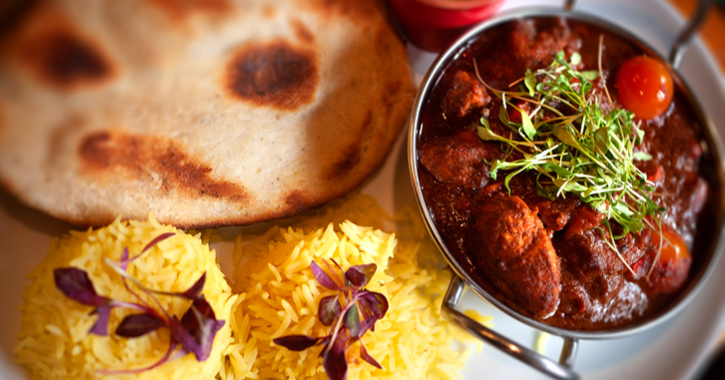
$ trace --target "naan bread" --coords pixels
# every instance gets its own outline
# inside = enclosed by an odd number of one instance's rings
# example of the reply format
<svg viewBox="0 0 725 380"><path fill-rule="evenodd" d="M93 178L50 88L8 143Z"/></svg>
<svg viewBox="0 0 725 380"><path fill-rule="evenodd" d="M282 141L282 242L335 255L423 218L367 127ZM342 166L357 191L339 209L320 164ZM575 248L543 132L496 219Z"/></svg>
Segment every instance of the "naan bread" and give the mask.
<svg viewBox="0 0 725 380"><path fill-rule="evenodd" d="M414 91L406 51L388 21L382 1L364 0L58 0L38 3L19 27L0 43L0 182L21 200L56 217L82 225L104 225L120 214L125 218L145 218L151 211L159 221L182 227L241 225L289 216L336 198L355 188L382 163L409 114Z"/></svg>

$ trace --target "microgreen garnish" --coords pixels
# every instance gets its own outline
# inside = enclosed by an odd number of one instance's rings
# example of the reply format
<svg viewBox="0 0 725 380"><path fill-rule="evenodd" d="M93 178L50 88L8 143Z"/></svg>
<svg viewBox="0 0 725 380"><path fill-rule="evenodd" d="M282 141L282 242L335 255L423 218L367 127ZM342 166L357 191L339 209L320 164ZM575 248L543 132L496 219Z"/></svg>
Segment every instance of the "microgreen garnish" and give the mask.
<svg viewBox="0 0 725 380"><path fill-rule="evenodd" d="M599 76L600 71L578 71L572 68L581 62L581 56L576 52L566 62L564 51L559 51L550 66L533 72L528 70L523 78L513 83L519 85L518 91L500 91L483 82L474 59L474 69L479 80L503 102L498 113L501 123L510 129L514 138L500 135L491 130L489 119L481 118L477 134L483 141L501 141L508 153L506 159L493 161L490 170L491 177L495 179L499 170L510 171L503 181L508 190L511 178L524 171L536 170L537 195L553 200L571 193L607 217L603 222L611 238L606 242L619 254L614 241L628 232L639 232L646 226L654 228L653 221L659 228L663 209L649 197L655 189L655 185L647 180L647 176L634 165L634 161L652 159L647 153L635 150L635 146L640 145L644 136L632 112L614 108L605 114L601 106L601 98L592 93L592 81ZM624 229L620 236L614 236L607 219L612 219ZM519 112L522 122L510 120L509 110ZM517 159L507 160L516 152L522 157Z"/></svg>
<svg viewBox="0 0 725 380"><path fill-rule="evenodd" d="M330 380L342 380L346 378L347 368L346 351L356 342L360 342L360 357L373 366L382 369L381 365L371 356L367 352L360 339L368 330L374 331L375 322L384 317L388 309L388 301L384 295L364 289L375 273L377 268L376 264L359 265L350 267L346 272L333 260L334 267L326 260L322 258L322 263L328 269L329 274L313 261L311 265L312 272L319 283L326 288L340 292L336 295L328 296L321 299L319 305L318 318L324 326L333 326L328 336L316 338L305 335L292 335L273 339L274 343L293 351L301 351L316 345L324 346L319 356L323 357L323 365Z"/></svg>
<svg viewBox="0 0 725 380"><path fill-rule="evenodd" d="M175 234L167 233L159 236L152 241L136 256L129 258L129 251L125 247L119 263L105 257L105 262L117 273L122 276L125 288L136 298L137 302L125 302L98 295L88 275L84 270L72 267L54 269L55 286L66 296L82 304L95 307L91 313L100 315L88 333L107 337L110 312L115 307L134 309L143 313L127 315L116 328L115 333L119 337L134 338L148 334L160 328L168 328L171 332L168 350L162 358L152 365L146 368L126 370L106 370L98 371L107 374L116 374L137 373L153 369L174 358L193 353L198 361L204 361L209 357L216 333L223 327L225 321L216 319L213 309L201 293L206 279L206 272L185 292L167 292L150 289L131 276L127 271L128 265L160 242ZM176 316L170 314L163 308L156 295L179 297L192 302L180 321ZM129 285L129 281L154 301L156 308L140 297Z"/></svg>

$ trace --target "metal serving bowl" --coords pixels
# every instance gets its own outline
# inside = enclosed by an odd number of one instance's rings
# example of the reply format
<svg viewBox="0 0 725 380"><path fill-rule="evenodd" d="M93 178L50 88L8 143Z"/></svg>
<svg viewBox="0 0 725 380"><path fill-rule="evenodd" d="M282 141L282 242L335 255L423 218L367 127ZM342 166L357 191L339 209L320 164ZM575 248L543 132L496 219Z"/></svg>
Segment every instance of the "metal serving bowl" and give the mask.
<svg viewBox="0 0 725 380"><path fill-rule="evenodd" d="M725 221L725 173L723 169L723 147L711 122L705 115L690 89L675 70L686 44L704 17L709 0L702 2L700 10L672 47L669 60L662 57L644 41L607 21L585 14L572 11L575 1L569 0L563 9L543 7L521 9L501 14L480 24L462 36L438 57L425 76L418 92L409 122L408 154L410 173L416 199L428 230L450 266L455 273L443 302L443 311L448 318L487 343L528 364L551 377L561 379L576 379L580 376L571 368L575 360L579 339L604 339L619 338L641 332L663 322L682 310L701 288L711 273L721 253L723 243L722 234ZM655 317L605 330L574 330L555 327L531 318L512 309L488 292L468 274L447 248L434 224L420 187L418 168L418 156L417 137L421 129L420 119L421 113L431 92L444 70L460 51L491 27L514 20L529 17L561 17L591 24L628 40L648 54L670 62L668 69L676 85L677 91L684 91L692 104L703 131L706 145L703 158L710 165L704 165L703 176L707 178L716 207L707 211L712 216L704 228L709 229L704 244L699 244L703 251L693 255L693 266L688 282L678 298ZM455 309L463 290L466 285L481 297L513 318L535 329L562 337L564 345L558 362L537 353L476 322Z"/></svg>

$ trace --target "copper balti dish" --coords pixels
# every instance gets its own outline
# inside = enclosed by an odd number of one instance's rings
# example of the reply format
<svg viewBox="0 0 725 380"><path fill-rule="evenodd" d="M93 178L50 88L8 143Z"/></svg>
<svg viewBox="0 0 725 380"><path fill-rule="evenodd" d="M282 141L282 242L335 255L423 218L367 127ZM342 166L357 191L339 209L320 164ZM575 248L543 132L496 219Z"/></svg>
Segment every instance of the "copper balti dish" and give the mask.
<svg viewBox="0 0 725 380"><path fill-rule="evenodd" d="M699 291L711 273L721 253L723 243L722 234L725 221L725 185L725 173L723 169L723 148L714 126L702 110L693 93L677 72L676 66L687 42L704 16L709 1L702 1L700 11L674 43L668 60L663 57L642 40L607 21L588 14L573 11L576 1L569 1L563 9L538 7L516 10L501 14L475 27L460 38L441 54L428 71L420 86L410 119L410 132L408 141L410 174L416 198L427 228L455 275L452 280L443 303L444 313L453 321L479 338L553 378L564 379L578 379L578 374L572 369L576 356L579 339L610 339L623 337L644 331L676 315ZM697 230L693 232L689 243L692 259L687 279L665 304L630 321L582 327L561 322L550 323L549 317L533 316L524 312L479 273L466 252L468 246L459 243L455 248L437 223L432 206L423 188L433 181L422 177L432 178L420 161L422 132L426 125L424 115L427 107L441 99L435 93L436 88L453 62L468 53L470 47L492 30L510 23L529 19L537 20L562 19L569 23L582 25L626 41L639 51L663 62L674 83L676 97L689 103L691 119L698 144L702 149L696 174L707 182L708 191L707 200L697 220ZM474 321L455 309L465 286L496 307L515 319L537 330L562 337L564 343L559 361L543 356ZM487 229L481 228L476 233L485 234ZM439 201L434 207L441 207Z"/></svg>

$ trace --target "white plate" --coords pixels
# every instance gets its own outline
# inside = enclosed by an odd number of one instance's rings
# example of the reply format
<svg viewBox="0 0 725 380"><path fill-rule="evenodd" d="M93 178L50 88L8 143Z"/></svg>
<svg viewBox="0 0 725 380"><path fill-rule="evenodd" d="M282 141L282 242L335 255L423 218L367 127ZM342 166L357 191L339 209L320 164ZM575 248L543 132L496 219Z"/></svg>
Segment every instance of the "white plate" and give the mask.
<svg viewBox="0 0 725 380"><path fill-rule="evenodd" d="M668 322L633 337L606 341L581 341L579 354L574 368L583 374L583 379L636 379L640 380L691 379L713 344L725 316L725 298L720 293L725 287L725 260L721 260L714 274L686 310ZM16 337L20 327L20 313L16 310L22 304L22 291L27 283L25 276L45 257L51 237L66 233L72 226L20 205L8 195L0 192L0 380L23 379L22 375L8 359L16 343ZM664 54L683 21L667 4L657 0L583 0L579 9L609 19L642 37L658 50ZM702 103L706 112L720 129L720 136L725 135L725 85L716 65L701 43L697 42L690 47L681 65L681 72ZM383 167L364 185L364 192L374 195L386 210L391 211L407 205L415 206L409 180L403 135ZM470 357L464 379L544 379L539 373L490 347L485 347L483 351ZM483 314L495 315L496 330L523 344L534 346L535 333L527 327L495 310L473 295L467 293L460 308L476 308ZM410 48L411 63L420 78L435 56ZM230 242L214 246L222 256L222 265L225 272L230 273ZM509 0L502 8L507 9L542 3L558 6L560 1L541 1ZM546 346L547 356L557 358L562 339L551 338Z"/></svg>

